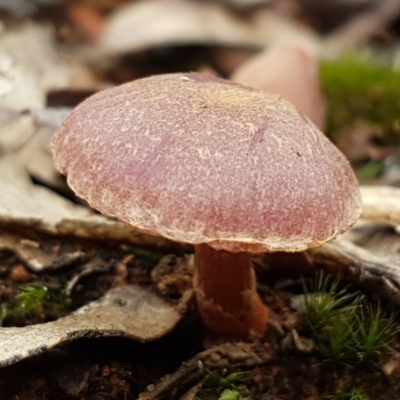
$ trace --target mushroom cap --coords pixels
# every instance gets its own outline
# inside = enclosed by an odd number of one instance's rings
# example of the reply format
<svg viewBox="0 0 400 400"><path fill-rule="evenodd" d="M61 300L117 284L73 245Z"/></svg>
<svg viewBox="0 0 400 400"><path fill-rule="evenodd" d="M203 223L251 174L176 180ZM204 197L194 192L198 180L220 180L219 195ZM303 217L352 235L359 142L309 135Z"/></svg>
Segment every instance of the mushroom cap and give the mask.
<svg viewBox="0 0 400 400"><path fill-rule="evenodd" d="M105 215L112 216L150 234L163 236L175 241L194 244L207 243L218 250L251 252L300 251L319 245L335 237L354 223L360 214L361 198L357 182L350 165L341 152L302 114L292 105L278 96L218 78L200 74L180 73L149 77L99 92L82 103L70 114L55 134L52 147L57 168L68 177L68 183L76 194Z"/></svg>

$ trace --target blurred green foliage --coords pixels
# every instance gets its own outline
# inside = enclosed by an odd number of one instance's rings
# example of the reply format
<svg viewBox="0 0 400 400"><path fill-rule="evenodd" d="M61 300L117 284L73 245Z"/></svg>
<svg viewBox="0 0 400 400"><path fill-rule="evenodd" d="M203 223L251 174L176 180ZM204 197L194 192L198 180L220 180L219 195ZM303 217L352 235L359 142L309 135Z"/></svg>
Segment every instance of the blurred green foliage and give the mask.
<svg viewBox="0 0 400 400"><path fill-rule="evenodd" d="M356 55L347 55L333 61L322 61L320 68L320 73L322 88L329 103L327 130L328 136L335 138L342 128L350 125L358 121L363 121L378 126L382 131L384 139L387 144L400 144L400 71L387 65L374 63L366 58Z"/></svg>

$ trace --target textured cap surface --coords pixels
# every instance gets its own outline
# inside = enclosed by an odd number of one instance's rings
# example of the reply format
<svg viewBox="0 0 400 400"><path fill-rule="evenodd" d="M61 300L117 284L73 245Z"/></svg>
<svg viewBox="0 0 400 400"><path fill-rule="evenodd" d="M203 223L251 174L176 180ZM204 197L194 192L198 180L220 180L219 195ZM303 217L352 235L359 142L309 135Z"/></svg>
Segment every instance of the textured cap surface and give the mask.
<svg viewBox="0 0 400 400"><path fill-rule="evenodd" d="M357 181L347 160L321 132L289 103L276 96L218 78L197 74L169 74L142 79L98 93L78 106L57 131L52 144L56 165L60 171L68 175L68 182L77 195L87 200L90 205L107 215L115 217L149 233L162 235L173 240L195 244L207 242L215 248L231 251L300 251L331 239L352 225L359 215L361 202Z"/></svg>

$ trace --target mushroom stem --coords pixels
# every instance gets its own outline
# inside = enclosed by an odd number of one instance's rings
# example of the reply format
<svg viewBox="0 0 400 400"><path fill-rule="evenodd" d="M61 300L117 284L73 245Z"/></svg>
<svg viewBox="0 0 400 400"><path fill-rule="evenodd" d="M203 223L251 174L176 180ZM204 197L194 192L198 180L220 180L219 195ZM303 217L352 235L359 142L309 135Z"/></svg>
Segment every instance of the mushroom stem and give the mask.
<svg viewBox="0 0 400 400"><path fill-rule="evenodd" d="M243 336L253 333L262 334L266 329L269 311L260 298L256 290L256 280L251 261L251 254L243 252L235 253L216 250L205 244L195 245L195 260L196 268L194 280L194 286L199 311L206 325L214 332L218 334L227 334Z"/></svg>

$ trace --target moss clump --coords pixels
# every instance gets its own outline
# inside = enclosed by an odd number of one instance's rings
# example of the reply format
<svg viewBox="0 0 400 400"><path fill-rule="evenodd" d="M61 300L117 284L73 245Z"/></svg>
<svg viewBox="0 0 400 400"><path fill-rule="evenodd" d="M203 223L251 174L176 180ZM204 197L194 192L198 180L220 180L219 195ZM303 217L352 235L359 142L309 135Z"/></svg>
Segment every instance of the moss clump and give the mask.
<svg viewBox="0 0 400 400"><path fill-rule="evenodd" d="M36 287L32 286L20 287L19 291L14 300L9 304L0 304L0 326L4 323L11 322L11 325L24 325L27 323L35 323L55 319L62 313L70 307L71 303L71 299L64 292L54 293L44 286L40 286Z"/></svg>
<svg viewBox="0 0 400 400"><path fill-rule="evenodd" d="M246 372L229 372L225 369L218 371L210 371L206 370L206 374L201 388L194 400L250 400L246 395L246 388L241 385L246 376Z"/></svg>
<svg viewBox="0 0 400 400"><path fill-rule="evenodd" d="M356 169L355 172L358 179L361 183L364 183L380 177L384 171L384 166L382 161L378 160L370 160L362 166Z"/></svg>
<svg viewBox="0 0 400 400"><path fill-rule="evenodd" d="M340 400L368 400L370 399L362 390L358 389L352 389L350 390L344 390L339 393L336 395L327 397L327 399Z"/></svg>
<svg viewBox="0 0 400 400"><path fill-rule="evenodd" d="M370 360L375 361L391 353L391 346L399 330L399 326L396 321L396 313L388 309L383 309L379 301L369 301L358 293L352 294L348 293L346 288L339 290L339 277L333 280L328 276L324 277L323 274L319 274L313 292L306 292L301 299L299 310L300 321L305 334L311 334L317 353L327 361L353 362Z"/></svg>
<svg viewBox="0 0 400 400"><path fill-rule="evenodd" d="M378 126L382 131L384 140L389 144L395 144L400 143L400 71L384 65L380 65L356 55L348 55L333 61L325 61L321 63L320 73L323 90L329 102L327 134L333 138L345 127L359 121L363 121Z"/></svg>

